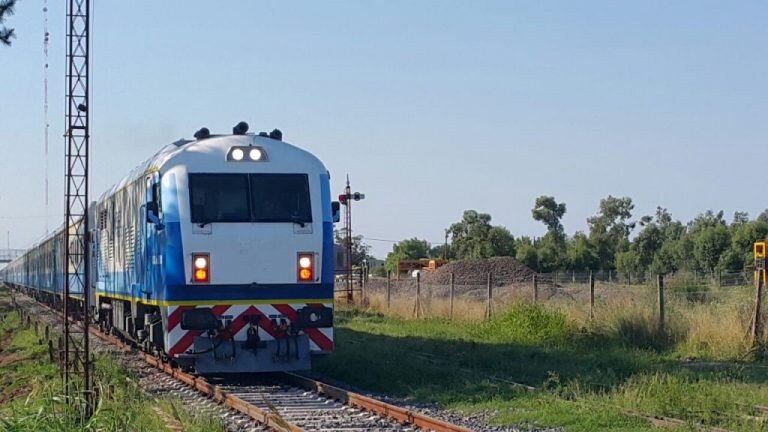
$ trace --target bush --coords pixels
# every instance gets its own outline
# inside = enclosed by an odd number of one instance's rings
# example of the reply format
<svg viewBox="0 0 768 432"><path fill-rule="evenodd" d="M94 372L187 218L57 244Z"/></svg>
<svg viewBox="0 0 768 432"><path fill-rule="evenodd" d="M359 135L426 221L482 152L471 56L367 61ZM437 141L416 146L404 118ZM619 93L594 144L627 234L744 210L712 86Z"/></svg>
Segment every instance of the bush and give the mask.
<svg viewBox="0 0 768 432"><path fill-rule="evenodd" d="M500 343L513 342L518 342L534 344L543 343L557 345L564 343L574 332L563 313L547 309L544 306L527 302L514 302L508 308L488 321L477 324L472 333L477 337L488 341Z"/></svg>

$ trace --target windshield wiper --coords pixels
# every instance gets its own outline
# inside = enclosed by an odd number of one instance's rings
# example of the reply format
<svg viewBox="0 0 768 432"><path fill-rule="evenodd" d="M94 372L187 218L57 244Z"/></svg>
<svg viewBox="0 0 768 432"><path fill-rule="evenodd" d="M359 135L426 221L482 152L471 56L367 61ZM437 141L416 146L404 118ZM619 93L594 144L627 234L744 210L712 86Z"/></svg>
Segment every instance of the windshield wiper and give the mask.
<svg viewBox="0 0 768 432"><path fill-rule="evenodd" d="M294 217L289 217L289 221L300 225L300 227L304 228L306 223L308 222L303 219L304 218Z"/></svg>
<svg viewBox="0 0 768 432"><path fill-rule="evenodd" d="M297 224L304 228L307 223L313 222L297 216L287 216L289 217L271 218L261 218L255 219L251 222L264 223L281 223L288 222Z"/></svg>

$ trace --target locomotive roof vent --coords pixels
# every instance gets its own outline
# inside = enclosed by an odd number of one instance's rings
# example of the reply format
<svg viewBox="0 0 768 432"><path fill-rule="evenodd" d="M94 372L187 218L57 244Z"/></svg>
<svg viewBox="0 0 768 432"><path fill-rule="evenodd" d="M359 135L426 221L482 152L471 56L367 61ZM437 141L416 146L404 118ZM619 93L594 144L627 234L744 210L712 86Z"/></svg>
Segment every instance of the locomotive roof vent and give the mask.
<svg viewBox="0 0 768 432"><path fill-rule="evenodd" d="M278 129L274 129L271 133L270 131L269 138L271 138L280 141L282 141L282 132Z"/></svg>
<svg viewBox="0 0 768 432"><path fill-rule="evenodd" d="M261 133L260 131L258 135L262 137L269 137L269 134L267 132L263 131Z"/></svg>
<svg viewBox="0 0 768 432"><path fill-rule="evenodd" d="M208 128L204 127L200 129L192 136L198 140L200 140L208 138L211 136L210 131Z"/></svg>
<svg viewBox="0 0 768 432"><path fill-rule="evenodd" d="M242 121L233 127L232 131L233 135L245 135L249 128L249 126L246 122Z"/></svg>
<svg viewBox="0 0 768 432"><path fill-rule="evenodd" d="M173 145L178 146L176 147L181 147L193 141L191 140L183 139L183 138L174 142Z"/></svg>

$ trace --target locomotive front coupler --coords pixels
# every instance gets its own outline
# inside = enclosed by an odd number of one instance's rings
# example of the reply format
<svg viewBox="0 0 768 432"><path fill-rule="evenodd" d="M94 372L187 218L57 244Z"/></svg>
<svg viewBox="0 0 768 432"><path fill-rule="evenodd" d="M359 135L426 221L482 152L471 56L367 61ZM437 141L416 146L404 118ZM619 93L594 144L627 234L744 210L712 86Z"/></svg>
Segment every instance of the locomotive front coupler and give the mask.
<svg viewBox="0 0 768 432"><path fill-rule="evenodd" d="M259 348L263 348L266 344L261 341L259 333L259 323L263 315L250 315L243 317L249 326L246 332L246 341L243 342L242 347L244 349L248 349L257 354Z"/></svg>
<svg viewBox="0 0 768 432"><path fill-rule="evenodd" d="M273 357L273 361L287 361L290 354L290 344L289 337L290 339L289 331L290 327L284 316L280 316L279 321L275 316L270 320L275 337L276 347L275 352ZM285 345L285 354L282 353L283 349L282 350L283 341Z"/></svg>
<svg viewBox="0 0 768 432"><path fill-rule="evenodd" d="M300 330L297 328L292 324L290 324L289 327L288 332L289 336L289 340L292 340L294 345L294 355L295 359L299 360L299 355L298 338Z"/></svg>

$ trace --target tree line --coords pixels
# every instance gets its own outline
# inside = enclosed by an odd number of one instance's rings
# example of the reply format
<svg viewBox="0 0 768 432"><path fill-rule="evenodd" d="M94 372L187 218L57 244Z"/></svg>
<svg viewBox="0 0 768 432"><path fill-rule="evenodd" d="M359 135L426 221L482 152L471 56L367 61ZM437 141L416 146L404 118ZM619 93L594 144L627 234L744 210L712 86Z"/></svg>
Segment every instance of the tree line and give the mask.
<svg viewBox="0 0 768 432"><path fill-rule="evenodd" d="M3 24L9 16L13 15L15 11L16 0L0 0L0 24ZM12 42L11 39L15 38L15 31L13 28L9 28L5 26L0 26L0 44L7 46L10 46Z"/></svg>
<svg viewBox="0 0 768 432"><path fill-rule="evenodd" d="M491 215L473 210L465 210L461 219L446 229L451 240L448 245L432 245L427 241L416 238L407 239L394 244L393 249L387 256L385 267L393 272L400 260L426 258L473 259L500 256L512 256L536 271L545 272L562 271L615 270L626 274L651 272L664 274L684 270L713 274L722 271L740 271L753 263L752 243L768 236L768 210L763 211L757 218L751 220L746 212L736 212L730 222L724 218L724 211L707 210L686 223L674 219L666 208L658 207L654 215L633 216L634 206L631 198L609 196L601 200L597 214L587 219L588 232L577 231L572 235L566 234L561 221L566 212L566 204L557 202L553 196L540 196L535 201L532 211L533 219L544 224L547 231L542 237L514 236L506 227L491 224Z"/></svg>

